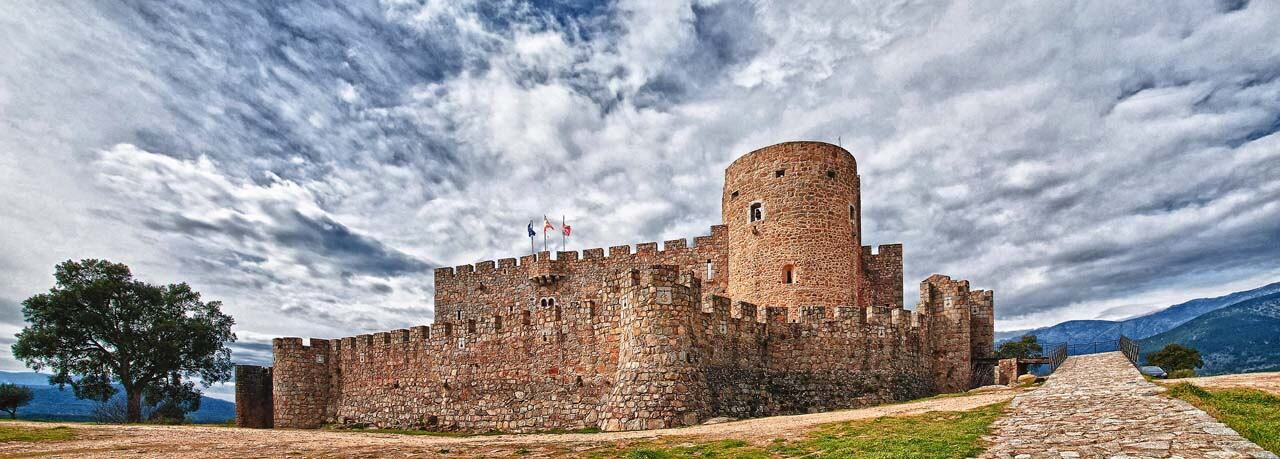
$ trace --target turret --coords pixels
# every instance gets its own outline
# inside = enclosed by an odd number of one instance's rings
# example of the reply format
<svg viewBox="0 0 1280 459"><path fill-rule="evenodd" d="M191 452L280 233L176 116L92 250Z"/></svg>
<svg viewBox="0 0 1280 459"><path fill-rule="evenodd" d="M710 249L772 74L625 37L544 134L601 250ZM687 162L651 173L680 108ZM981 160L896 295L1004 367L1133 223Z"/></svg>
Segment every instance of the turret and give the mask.
<svg viewBox="0 0 1280 459"><path fill-rule="evenodd" d="M777 305L795 308L804 305L833 307L857 304L861 250L859 178L854 157L841 147L821 142L788 142L756 150L736 160L726 169L722 203L722 222L728 227L730 276L727 295L737 300L763 305Z"/></svg>

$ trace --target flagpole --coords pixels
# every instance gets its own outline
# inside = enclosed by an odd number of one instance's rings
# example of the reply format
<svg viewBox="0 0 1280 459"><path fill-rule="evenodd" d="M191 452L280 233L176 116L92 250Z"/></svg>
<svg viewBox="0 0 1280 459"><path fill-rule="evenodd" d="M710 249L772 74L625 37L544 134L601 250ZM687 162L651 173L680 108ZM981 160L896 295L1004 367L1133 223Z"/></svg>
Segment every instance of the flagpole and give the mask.
<svg viewBox="0 0 1280 459"><path fill-rule="evenodd" d="M531 245L531 254L535 254L536 256L536 248L534 240L534 235L530 233L529 237ZM531 232L532 228L532 221L530 221L529 224L528 228Z"/></svg>
<svg viewBox="0 0 1280 459"><path fill-rule="evenodd" d="M566 251L567 236L564 229L565 221L565 217L562 213L562 224L561 228L562 236L562 247L561 251Z"/></svg>

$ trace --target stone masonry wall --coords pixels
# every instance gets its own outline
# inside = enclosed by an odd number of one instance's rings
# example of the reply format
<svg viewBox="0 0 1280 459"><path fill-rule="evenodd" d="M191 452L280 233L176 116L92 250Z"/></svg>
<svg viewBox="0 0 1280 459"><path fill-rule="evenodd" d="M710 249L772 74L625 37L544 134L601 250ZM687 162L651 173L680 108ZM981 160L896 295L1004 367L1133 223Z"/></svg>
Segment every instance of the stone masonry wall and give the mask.
<svg viewBox="0 0 1280 459"><path fill-rule="evenodd" d="M620 271L598 289L599 305L594 313L583 308L562 310L558 322L553 310L542 310L528 322L472 331L442 324L302 345L300 339L278 339L276 364L302 376L277 373L277 427L312 427L328 422L407 428L524 431L597 426L609 430L683 426L715 416L762 416L861 406L935 394L921 317L904 310L866 313L856 308L808 308L792 320L784 308L762 308L703 292L695 275L670 265ZM331 366L322 365L316 351L329 344ZM297 393L318 396L299 399Z"/></svg>
<svg viewBox="0 0 1280 459"><path fill-rule="evenodd" d="M837 146L819 142L788 142L753 151L735 160L726 170L722 202L722 222L728 227L730 268L732 273L726 295L738 301L796 309L801 306L855 306L860 266L859 185L856 162L849 152ZM751 209L756 203L761 206L760 219L752 222ZM788 269L792 278L787 282Z"/></svg>
<svg viewBox="0 0 1280 459"><path fill-rule="evenodd" d="M273 369L250 365L235 365L235 399L236 425L241 427L256 428L271 428L273 423L272 374Z"/></svg>
<svg viewBox="0 0 1280 459"><path fill-rule="evenodd" d="M920 303L916 309L927 316L927 334L930 346L931 366L933 370L934 389L940 393L957 392L969 389L972 384L975 359L973 312L983 307L974 307L968 281L954 281L946 276L934 274L920 284ZM974 292L979 299L986 298L982 291ZM989 354L993 351L979 350L980 354ZM989 367L984 371L991 371Z"/></svg>
<svg viewBox="0 0 1280 459"><path fill-rule="evenodd" d="M331 358L329 340L311 339L310 345L304 345L301 338L277 338L272 341L274 358L272 392L273 408L273 424L277 427L302 428L320 427L329 416L332 401L331 384Z"/></svg>
<svg viewBox="0 0 1280 459"><path fill-rule="evenodd" d="M903 308L903 248L901 244L878 245L878 253L873 254L870 246L863 246L861 250L862 270L863 274L862 281L860 285L859 306L865 307L873 305L878 306L891 306L895 308Z"/></svg>

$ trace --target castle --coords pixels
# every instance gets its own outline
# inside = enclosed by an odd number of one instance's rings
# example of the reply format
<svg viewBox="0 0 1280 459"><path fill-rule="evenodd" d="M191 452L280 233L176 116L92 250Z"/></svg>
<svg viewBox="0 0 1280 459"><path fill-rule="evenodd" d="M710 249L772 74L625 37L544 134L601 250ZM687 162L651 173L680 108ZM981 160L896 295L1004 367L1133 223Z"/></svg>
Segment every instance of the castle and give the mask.
<svg viewBox="0 0 1280 459"><path fill-rule="evenodd" d="M406 428L523 432L591 427L613 431L693 425L712 417L752 417L847 408L965 390L988 382L993 372L993 300L991 291L970 290L968 283L937 274L922 281L916 309L903 309L902 245L862 246L860 180L853 155L838 146L819 142L789 142L756 150L734 161L725 172L721 223L688 245L684 239L598 249L538 254L435 269L435 322L431 325L337 339L275 338L273 368L239 365L236 370L237 425L248 427L315 428L330 423Z"/></svg>

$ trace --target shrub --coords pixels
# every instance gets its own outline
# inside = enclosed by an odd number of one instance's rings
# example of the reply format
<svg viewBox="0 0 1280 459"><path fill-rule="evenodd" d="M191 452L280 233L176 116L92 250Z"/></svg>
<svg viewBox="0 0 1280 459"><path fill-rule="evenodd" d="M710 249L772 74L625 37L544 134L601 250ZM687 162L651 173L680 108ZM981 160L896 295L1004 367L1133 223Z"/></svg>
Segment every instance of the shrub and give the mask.
<svg viewBox="0 0 1280 459"><path fill-rule="evenodd" d="M1147 360L1151 365L1155 365L1160 367L1171 374L1178 370L1188 369L1192 370L1203 367L1204 363L1199 352L1195 349L1177 344L1169 344L1160 350L1152 353L1147 356Z"/></svg>
<svg viewBox="0 0 1280 459"><path fill-rule="evenodd" d="M1171 379L1192 378L1197 376L1196 370L1192 369L1177 369L1169 372L1167 378Z"/></svg>

